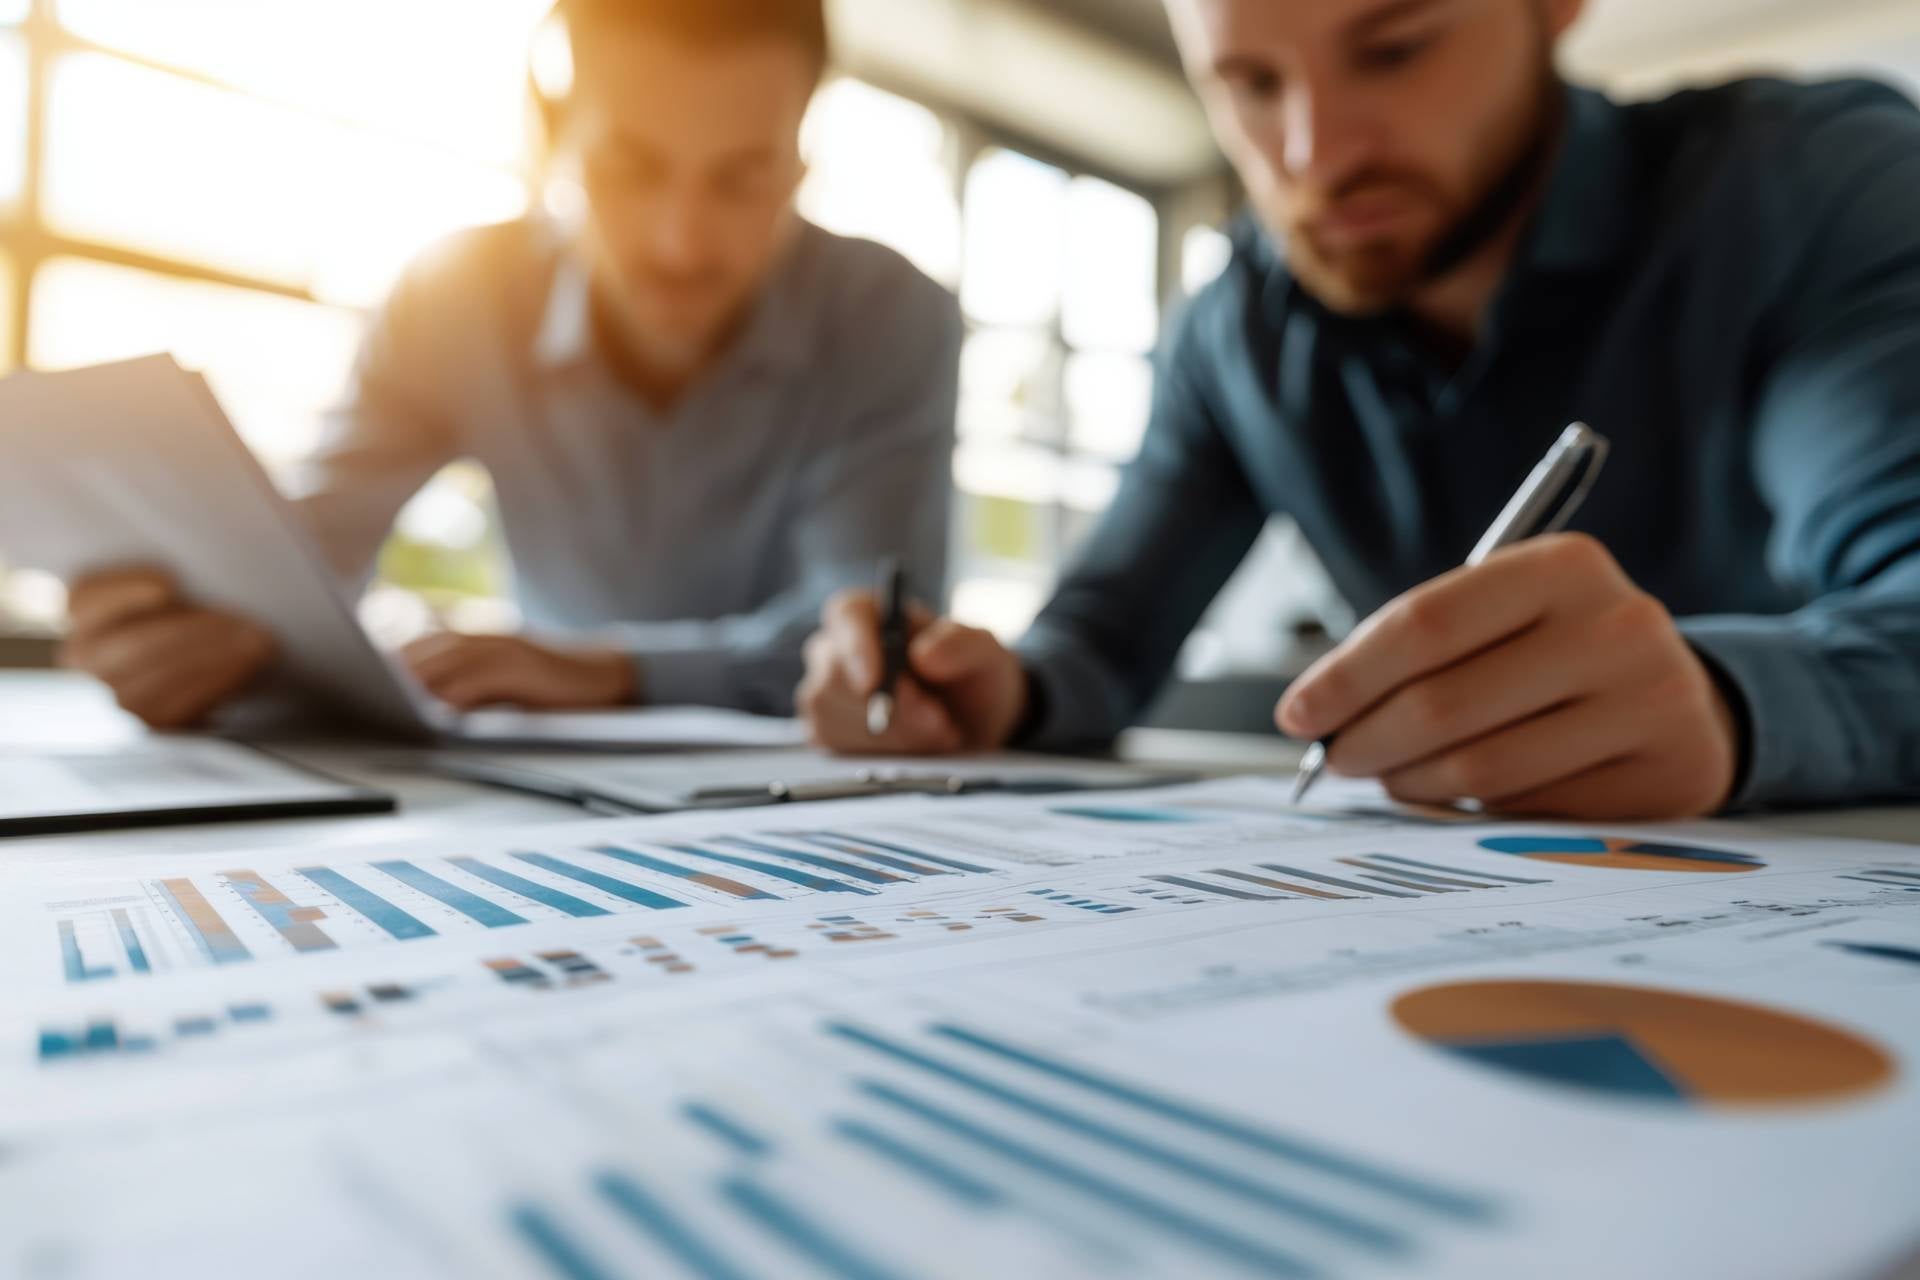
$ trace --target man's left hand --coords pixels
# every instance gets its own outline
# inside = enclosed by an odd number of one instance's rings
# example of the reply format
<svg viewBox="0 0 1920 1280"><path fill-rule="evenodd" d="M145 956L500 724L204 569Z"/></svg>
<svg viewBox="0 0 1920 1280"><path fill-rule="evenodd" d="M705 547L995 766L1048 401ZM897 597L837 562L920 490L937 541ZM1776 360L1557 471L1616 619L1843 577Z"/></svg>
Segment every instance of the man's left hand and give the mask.
<svg viewBox="0 0 1920 1280"><path fill-rule="evenodd" d="M1736 720L1714 680L1660 603L1638 589L1600 543L1584 535L1562 534L1527 541L1418 587L1384 607L1292 685L1276 712L1281 729L1301 740L1337 735L1328 766L1341 775L1381 778L1395 798L1424 804L1476 800L1490 810L1595 820L1670 819L1710 814L1726 804L1735 783L1740 744Z"/></svg>
<svg viewBox="0 0 1920 1280"><path fill-rule="evenodd" d="M635 702L638 692L638 671L631 656L608 649L564 649L542 646L520 637L442 633L424 637L403 649L403 660L431 693L460 711L501 703L537 710L576 710L615 707Z"/></svg>

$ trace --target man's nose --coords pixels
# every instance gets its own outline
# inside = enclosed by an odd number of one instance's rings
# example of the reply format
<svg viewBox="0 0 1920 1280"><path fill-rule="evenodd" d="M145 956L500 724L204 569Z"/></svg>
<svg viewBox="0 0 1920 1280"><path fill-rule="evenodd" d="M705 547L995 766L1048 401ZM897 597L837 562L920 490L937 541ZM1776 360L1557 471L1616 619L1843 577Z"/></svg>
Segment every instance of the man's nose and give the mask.
<svg viewBox="0 0 1920 1280"><path fill-rule="evenodd" d="M665 201L657 211L650 228L651 254L656 262L671 267L689 267L702 261L711 220L699 199L687 194L678 194Z"/></svg>
<svg viewBox="0 0 1920 1280"><path fill-rule="evenodd" d="M1361 166L1365 149L1365 125L1357 105L1332 83L1308 79L1289 88L1282 99L1282 163L1288 179L1297 184L1332 191Z"/></svg>

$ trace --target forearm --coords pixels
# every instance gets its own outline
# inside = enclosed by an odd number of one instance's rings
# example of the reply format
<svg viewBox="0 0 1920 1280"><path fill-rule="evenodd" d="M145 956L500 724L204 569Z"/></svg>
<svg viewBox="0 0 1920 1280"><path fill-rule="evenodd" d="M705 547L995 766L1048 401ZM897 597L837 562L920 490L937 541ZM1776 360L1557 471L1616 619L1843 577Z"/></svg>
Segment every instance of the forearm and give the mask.
<svg viewBox="0 0 1920 1280"><path fill-rule="evenodd" d="M1680 630L1743 698L1748 735L1745 775L1730 808L1849 802L1920 795L1920 570L1906 588L1855 592L1824 599L1795 614L1777 617L1724 616L1682 620Z"/></svg>

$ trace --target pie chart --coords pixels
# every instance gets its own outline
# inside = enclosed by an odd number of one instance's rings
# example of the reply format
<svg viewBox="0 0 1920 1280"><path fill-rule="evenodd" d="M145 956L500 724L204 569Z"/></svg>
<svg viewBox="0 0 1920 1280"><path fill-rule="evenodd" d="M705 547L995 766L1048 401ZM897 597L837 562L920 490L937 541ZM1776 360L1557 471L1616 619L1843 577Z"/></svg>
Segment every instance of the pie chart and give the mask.
<svg viewBox="0 0 1920 1280"><path fill-rule="evenodd" d="M1390 1012L1402 1029L1436 1049L1485 1069L1539 1082L1635 1101L1704 1108L1813 1105L1863 1095L1890 1084L1897 1072L1893 1058L1882 1047L1843 1029L1798 1015L1724 999L1644 987L1567 981L1473 981L1430 986L1399 997Z"/></svg>
<svg viewBox="0 0 1920 1280"><path fill-rule="evenodd" d="M1761 859L1749 854L1697 846L1663 843L1616 837L1576 837L1541 835L1517 835L1483 839L1479 843L1482 849L1550 862L1628 870L1701 873L1736 873L1753 871L1766 865Z"/></svg>

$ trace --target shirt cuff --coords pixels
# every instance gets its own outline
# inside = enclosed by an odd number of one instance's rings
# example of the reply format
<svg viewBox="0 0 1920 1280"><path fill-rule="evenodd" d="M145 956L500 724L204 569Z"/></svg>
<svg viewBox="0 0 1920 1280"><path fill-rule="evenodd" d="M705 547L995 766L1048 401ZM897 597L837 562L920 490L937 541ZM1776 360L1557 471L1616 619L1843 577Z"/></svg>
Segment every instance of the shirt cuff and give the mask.
<svg viewBox="0 0 1920 1280"><path fill-rule="evenodd" d="M1829 800L1849 794L1858 776L1857 749L1834 710L1839 695L1826 684L1823 653L1786 618L1726 616L1682 619L1677 628L1716 673L1743 700L1748 738L1744 746L1745 776L1726 808L1738 809Z"/></svg>
<svg viewBox="0 0 1920 1280"><path fill-rule="evenodd" d="M1015 647L1027 676L1037 709L1023 729L1018 746L1039 750L1063 750L1101 747L1110 742L1124 726L1125 713L1116 707L1110 680L1097 661L1077 646L1053 643L1031 636Z"/></svg>

